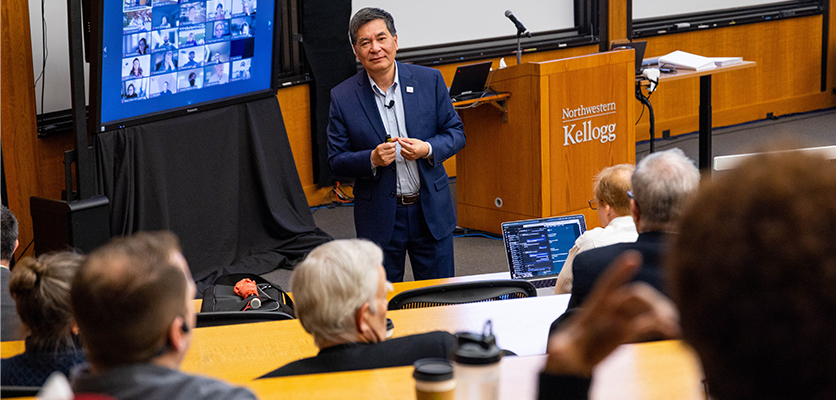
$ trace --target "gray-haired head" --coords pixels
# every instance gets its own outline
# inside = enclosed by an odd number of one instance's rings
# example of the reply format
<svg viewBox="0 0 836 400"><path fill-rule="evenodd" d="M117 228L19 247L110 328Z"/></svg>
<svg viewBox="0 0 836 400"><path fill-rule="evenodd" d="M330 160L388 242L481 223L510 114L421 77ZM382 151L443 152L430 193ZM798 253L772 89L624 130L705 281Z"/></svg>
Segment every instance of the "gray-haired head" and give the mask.
<svg viewBox="0 0 836 400"><path fill-rule="evenodd" d="M633 198L640 211L639 232L644 232L657 230L668 231L672 230L679 219L684 205L692 197L699 187L700 174L692 160L688 159L680 149L675 148L668 150L650 154L639 162L631 178Z"/></svg>
<svg viewBox="0 0 836 400"><path fill-rule="evenodd" d="M393 36L397 35L392 15L383 9L367 7L357 11L352 18L349 25L349 32L351 44L354 47L357 43L357 35L360 28L368 23L378 19L380 19L384 21L389 32Z"/></svg>
<svg viewBox="0 0 836 400"><path fill-rule="evenodd" d="M5 206L0 206L0 222L2 225L0 240L0 259L5 260L11 260L15 247L15 243L18 238L18 221L12 212Z"/></svg>
<svg viewBox="0 0 836 400"><path fill-rule="evenodd" d="M358 334L355 318L355 313L367 302L372 313L385 312L377 309L375 300L378 292L379 276L378 268L383 264L383 251L375 244L367 240L357 239L332 241L316 247L295 269L292 276L292 287L297 316L305 330L313 335L315 343L319 346L326 343L354 342Z"/></svg>

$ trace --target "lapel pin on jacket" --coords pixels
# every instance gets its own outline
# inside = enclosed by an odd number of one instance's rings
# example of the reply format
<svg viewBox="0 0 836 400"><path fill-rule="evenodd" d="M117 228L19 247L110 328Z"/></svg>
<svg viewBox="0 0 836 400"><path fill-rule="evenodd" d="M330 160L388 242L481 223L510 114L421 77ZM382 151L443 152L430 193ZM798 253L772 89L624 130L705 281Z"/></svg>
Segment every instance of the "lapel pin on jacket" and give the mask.
<svg viewBox="0 0 836 400"><path fill-rule="evenodd" d="M412 86L407 86L406 88L406 92L409 93L413 93L414 90Z"/></svg>

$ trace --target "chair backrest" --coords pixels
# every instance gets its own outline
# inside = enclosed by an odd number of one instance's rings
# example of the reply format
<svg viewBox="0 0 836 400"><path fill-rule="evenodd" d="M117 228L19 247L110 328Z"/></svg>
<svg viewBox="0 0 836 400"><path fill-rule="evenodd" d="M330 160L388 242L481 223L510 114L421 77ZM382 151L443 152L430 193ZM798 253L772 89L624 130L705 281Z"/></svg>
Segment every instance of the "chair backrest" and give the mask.
<svg viewBox="0 0 836 400"><path fill-rule="evenodd" d="M0 389L0 398L12 398L31 397L35 397L38 393L41 387L37 386L32 387L26 386L2 386Z"/></svg>
<svg viewBox="0 0 836 400"><path fill-rule="evenodd" d="M530 282L523 280L509 280L480 281L437 285L405 291L396 295L389 301L388 310L394 310L429 307L468 303L505 300L518 298L537 297L536 289Z"/></svg>
<svg viewBox="0 0 836 400"><path fill-rule="evenodd" d="M196 328L226 325L274 321L295 319L291 315L282 312L234 311L228 312L225 311L221 312L202 312L196 314L197 318Z"/></svg>

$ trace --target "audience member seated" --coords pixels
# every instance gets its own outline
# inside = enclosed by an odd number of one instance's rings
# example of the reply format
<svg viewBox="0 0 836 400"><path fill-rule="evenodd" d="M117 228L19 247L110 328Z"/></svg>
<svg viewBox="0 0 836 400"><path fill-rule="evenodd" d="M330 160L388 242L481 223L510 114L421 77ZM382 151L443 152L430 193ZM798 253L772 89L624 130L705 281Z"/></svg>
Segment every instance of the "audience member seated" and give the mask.
<svg viewBox="0 0 836 400"><path fill-rule="evenodd" d="M11 275L10 290L15 302L18 314L29 334L26 338L24 353L0 361L0 386L42 386L52 372L59 371L68 376L72 367L85 361L85 356L77 337L77 327L74 322L70 301L70 285L75 274L84 259L82 255L70 252L61 252L41 256L36 259L26 257L19 261Z"/></svg>
<svg viewBox="0 0 836 400"><path fill-rule="evenodd" d="M0 340L5 341L24 340L24 334L22 324L17 314L14 301L9 291L9 283L11 271L9 267L19 243L17 238L18 234L18 223L13 213L5 206L0 206L0 253L0 319Z"/></svg>
<svg viewBox="0 0 836 400"><path fill-rule="evenodd" d="M392 290L390 283L386 281L382 250L370 241L359 239L331 241L314 249L302 263L295 268L292 277L292 283L296 315L307 332L311 334L320 351L317 356L293 362L264 376L271 377L368 369L409 365L421 358L449 358L456 344L456 336L440 331L385 340L386 329L387 293Z"/></svg>
<svg viewBox="0 0 836 400"><path fill-rule="evenodd" d="M641 267L641 256L637 251L629 250L619 256L596 282L586 302L550 336L547 349L548 357L544 371L540 374L538 398L542 400L555 399L566 400L587 399L594 367L623 343L641 342L648 339L675 338L680 337L679 315L675 306L669 299L645 282L631 282Z"/></svg>
<svg viewBox="0 0 836 400"><path fill-rule="evenodd" d="M73 370L72 387L75 393L102 394L123 400L146 399L189 400L214 399L255 399L254 395L246 389L233 387L214 379L188 375L178 370L191 342L195 316L192 300L196 290L186 260L182 256L177 237L169 232L138 233L130 237L115 239L90 254L74 279L71 291L72 304L90 365Z"/></svg>
<svg viewBox="0 0 836 400"><path fill-rule="evenodd" d="M636 275L636 279L649 283L659 291L662 287L662 277L660 259L668 237L676 231L676 225L685 202L691 198L698 188L700 179L699 171L680 149L674 149L650 154L638 164L632 176L632 194L631 209L639 235L634 243L621 243L590 250L580 254L575 258L573 268L574 282L568 308L581 306L597 278L620 254L627 250L637 250L642 254L643 266Z"/></svg>
<svg viewBox="0 0 836 400"><path fill-rule="evenodd" d="M630 242L635 242L638 236L635 223L631 214L630 199L628 192L632 191L631 180L634 167L627 163L604 168L597 176L593 184L594 197L590 202L590 207L597 212L602 228L596 228L585 232L578 238L570 251L557 279L555 294L562 294L571 293L573 280L572 267L574 259L580 252L617 243Z"/></svg>
<svg viewBox="0 0 836 400"><path fill-rule="evenodd" d="M710 398L718 400L739 399L836 399L836 346L831 345L836 334L836 299L833 288L836 283L836 186L836 165L829 161L792 152L759 155L706 184L683 214L679 236L673 238L671 252L666 262L670 292L681 314L682 337L695 349L701 360ZM633 303L627 313L613 312L623 301L630 286L618 287L625 280L612 276L628 273L624 265L616 265L596 286L587 303L552 337L546 369L541 376L540 398L584 399L588 392L592 368L621 342L628 341L631 332L655 325L658 330L666 331L664 319L647 310L664 308L664 301L655 295L647 296L645 301Z"/></svg>

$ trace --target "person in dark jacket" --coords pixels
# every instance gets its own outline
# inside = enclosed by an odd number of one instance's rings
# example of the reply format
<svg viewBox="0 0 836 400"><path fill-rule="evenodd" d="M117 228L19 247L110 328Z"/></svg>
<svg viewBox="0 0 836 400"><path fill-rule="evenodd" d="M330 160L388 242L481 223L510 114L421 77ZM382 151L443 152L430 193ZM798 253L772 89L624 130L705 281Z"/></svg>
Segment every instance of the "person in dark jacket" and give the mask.
<svg viewBox="0 0 836 400"><path fill-rule="evenodd" d="M386 325L387 293L392 290L383 267L383 252L376 244L363 239L333 241L319 246L294 270L292 281L296 315L307 332L311 334L320 351L317 356L295 361L264 376L271 377L391 367L409 365L422 358L448 358L456 345L456 339L452 334L438 331L386 340Z"/></svg>
<svg viewBox="0 0 836 400"><path fill-rule="evenodd" d="M682 337L694 348L702 363L709 398L720 400L737 399L836 399L836 348L832 339L836 334L836 298L832 289L836 283L836 182L836 164L821 157L795 152L775 152L758 155L705 184L682 215L678 236L672 238L670 253L665 262L667 287L679 312ZM587 399L594 366L622 343L638 340L649 330L674 336L673 317L663 318L666 300L655 290L646 286L640 299L631 295L640 283L626 284L640 263L633 253L605 273L584 304L551 338L547 365L540 377L540 399Z"/></svg>

